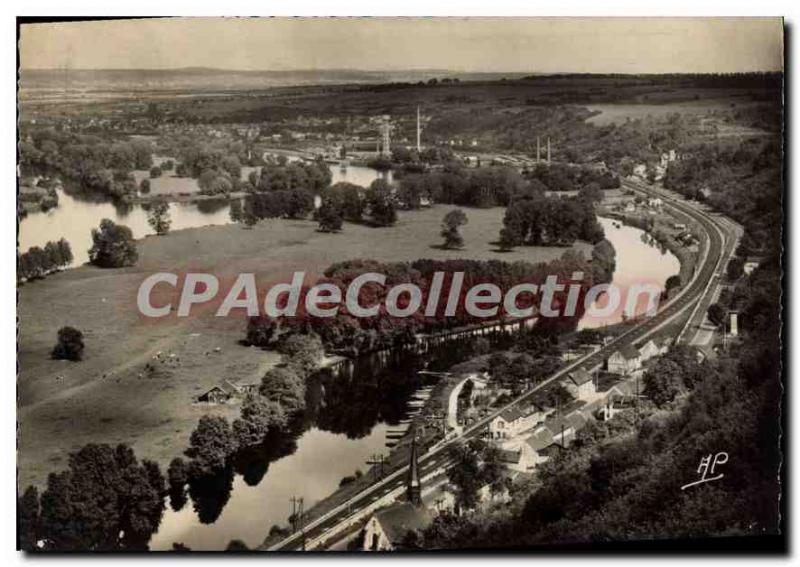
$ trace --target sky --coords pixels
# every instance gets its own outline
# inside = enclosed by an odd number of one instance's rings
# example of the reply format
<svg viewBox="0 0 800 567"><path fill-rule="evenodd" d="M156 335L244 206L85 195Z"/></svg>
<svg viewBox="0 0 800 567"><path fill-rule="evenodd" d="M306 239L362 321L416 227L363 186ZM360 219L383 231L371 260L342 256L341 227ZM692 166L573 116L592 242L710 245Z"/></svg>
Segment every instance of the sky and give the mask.
<svg viewBox="0 0 800 567"><path fill-rule="evenodd" d="M54 68L91 69L159 69L199 67L240 70L351 69L388 71L434 69L467 72L553 72L638 73L726 72L781 70L783 66L783 24L779 18L619 18L607 19L567 18L163 18L113 21L22 24L20 35L20 60L22 69Z"/></svg>

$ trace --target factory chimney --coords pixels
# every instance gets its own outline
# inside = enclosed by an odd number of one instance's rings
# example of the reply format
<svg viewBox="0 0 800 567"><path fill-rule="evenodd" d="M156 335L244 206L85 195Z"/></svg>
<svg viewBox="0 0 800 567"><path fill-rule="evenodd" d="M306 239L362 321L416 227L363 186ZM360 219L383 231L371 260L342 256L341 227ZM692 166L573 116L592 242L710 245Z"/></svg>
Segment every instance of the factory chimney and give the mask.
<svg viewBox="0 0 800 567"><path fill-rule="evenodd" d="M421 152L421 136L420 113L420 108L421 107L417 106L416 139L416 147L418 154Z"/></svg>

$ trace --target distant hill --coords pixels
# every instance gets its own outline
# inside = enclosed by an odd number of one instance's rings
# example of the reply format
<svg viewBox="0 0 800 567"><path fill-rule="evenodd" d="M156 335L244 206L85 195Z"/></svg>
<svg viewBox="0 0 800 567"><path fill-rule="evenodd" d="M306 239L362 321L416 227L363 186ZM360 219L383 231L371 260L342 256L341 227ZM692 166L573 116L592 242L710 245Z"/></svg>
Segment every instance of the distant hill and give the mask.
<svg viewBox="0 0 800 567"><path fill-rule="evenodd" d="M77 69L29 69L20 71L21 86L24 94L35 96L36 91L61 91L68 90L91 91L131 91L172 90L186 91L241 90L286 86L354 83L358 84L426 81L432 78L456 78L463 81L522 77L530 73L470 73L441 70L373 71L344 69L330 70L291 70L247 71L192 67L177 69L107 69L99 70Z"/></svg>

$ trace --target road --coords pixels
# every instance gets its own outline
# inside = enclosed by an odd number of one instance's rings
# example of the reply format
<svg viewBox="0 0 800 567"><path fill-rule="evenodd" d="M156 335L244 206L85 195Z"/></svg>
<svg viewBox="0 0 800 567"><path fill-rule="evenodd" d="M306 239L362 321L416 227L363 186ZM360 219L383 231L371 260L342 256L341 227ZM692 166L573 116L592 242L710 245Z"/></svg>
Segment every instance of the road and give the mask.
<svg viewBox="0 0 800 567"><path fill-rule="evenodd" d="M678 199L658 193L643 185L625 181L625 186L647 194L658 195L665 203L691 217L705 230L708 244L703 262L687 286L674 298L662 306L658 313L636 325L596 352L572 362L527 392L463 431L461 435L433 447L419 458L419 463L424 474L444 465L448 457L447 449L452 445L480 436L493 418L508 408L526 401L543 389L566 376L570 372L580 367L591 369L598 367L613 353L629 344L640 345L650 336L693 309L698 300L705 297L714 286L727 260L727 256L732 250L732 241L723 231L725 227L713 216ZM375 501L404 485L408 467L403 466L342 504L309 523L304 530L306 540L316 539L328 532L332 535L338 530L332 530ZM289 551L302 549L304 535L296 533L268 548L272 551Z"/></svg>

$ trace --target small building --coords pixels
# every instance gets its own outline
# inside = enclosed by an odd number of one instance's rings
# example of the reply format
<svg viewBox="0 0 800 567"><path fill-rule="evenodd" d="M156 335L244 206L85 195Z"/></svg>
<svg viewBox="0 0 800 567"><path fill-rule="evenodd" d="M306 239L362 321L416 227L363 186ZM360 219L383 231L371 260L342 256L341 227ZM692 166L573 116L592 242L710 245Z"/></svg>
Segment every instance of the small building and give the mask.
<svg viewBox="0 0 800 567"><path fill-rule="evenodd" d="M586 369L582 367L574 371L569 373L566 380L561 383L575 398L581 400L586 400L596 393L596 389L592 375Z"/></svg>
<svg viewBox="0 0 800 567"><path fill-rule="evenodd" d="M521 472L529 472L533 470L540 464L547 460L544 451L554 443L553 435L548 428L543 425L539 427L526 439L513 448L500 450L500 455L501 459L510 470Z"/></svg>
<svg viewBox="0 0 800 567"><path fill-rule="evenodd" d="M235 397L239 397L243 395L242 389L237 385L227 380L225 380L211 388L197 397L197 402L219 404L226 403Z"/></svg>
<svg viewBox="0 0 800 567"><path fill-rule="evenodd" d="M434 520L434 514L426 508L421 506L416 506L410 502L404 502L376 512L365 525L363 550L368 551L388 551L401 549L404 539L409 532L425 529Z"/></svg>
<svg viewBox="0 0 800 567"><path fill-rule="evenodd" d="M651 339L639 349L640 356L643 363L654 357L660 356L666 353L668 349L665 344L660 344L654 340Z"/></svg>
<svg viewBox="0 0 800 567"><path fill-rule="evenodd" d="M629 344L612 354L607 361L607 368L610 373L621 375L626 375L640 369L642 365L641 353L633 346Z"/></svg>
<svg viewBox="0 0 800 567"><path fill-rule="evenodd" d="M762 258L754 256L748 256L743 265L743 271L745 275L750 276L758 267L761 264Z"/></svg>

